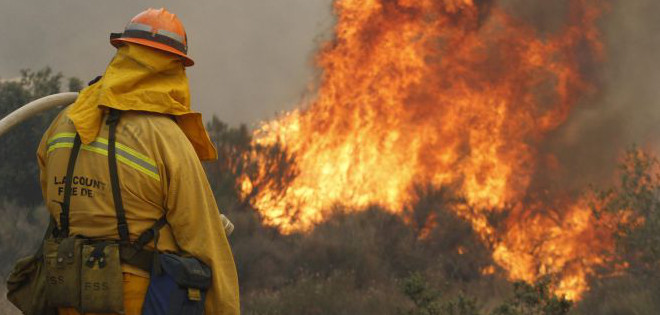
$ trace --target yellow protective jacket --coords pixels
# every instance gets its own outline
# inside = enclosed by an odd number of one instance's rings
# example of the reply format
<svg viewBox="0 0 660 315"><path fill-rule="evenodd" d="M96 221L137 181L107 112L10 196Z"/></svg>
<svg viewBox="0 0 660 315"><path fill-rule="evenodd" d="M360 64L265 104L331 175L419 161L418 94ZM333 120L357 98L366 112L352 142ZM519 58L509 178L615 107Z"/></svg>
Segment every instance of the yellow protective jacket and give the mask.
<svg viewBox="0 0 660 315"><path fill-rule="evenodd" d="M239 314L239 296L236 269L217 206L200 161L216 159L217 154L204 128L201 115L191 111L188 81L183 64L178 56L135 44L127 44L119 47L101 80L83 90L75 103L58 116L44 135L38 151L42 189L48 209L59 224L60 203L63 198L64 178L75 133L78 132L83 143L74 172L70 210L70 234L102 239L118 239L115 210L112 195L107 155L108 127L104 122L108 107L123 111L117 129L117 161L123 201L132 241L165 213L168 224L162 231L158 247L159 251L184 252L198 258L212 268L213 284L207 295L206 314ZM124 272L140 276L149 276L139 269L125 264Z"/></svg>
<svg viewBox="0 0 660 315"><path fill-rule="evenodd" d="M175 120L171 115L136 111L124 111L121 116L117 129L117 161L123 201L132 241L165 213L168 223L161 232L158 250L187 253L199 259L212 268L213 284L207 295L206 314L239 314L239 296L236 269L217 205L198 156L193 146ZM70 234L102 239L119 239L111 187L107 155L108 126L103 123L95 140L82 146L74 171L70 212ZM56 202L62 202L67 165L76 131L73 122L66 116L72 106L62 112L53 122L42 138L38 151L38 158L43 196L49 211L59 224L60 205ZM144 272L134 267L125 265L124 272L147 276Z"/></svg>

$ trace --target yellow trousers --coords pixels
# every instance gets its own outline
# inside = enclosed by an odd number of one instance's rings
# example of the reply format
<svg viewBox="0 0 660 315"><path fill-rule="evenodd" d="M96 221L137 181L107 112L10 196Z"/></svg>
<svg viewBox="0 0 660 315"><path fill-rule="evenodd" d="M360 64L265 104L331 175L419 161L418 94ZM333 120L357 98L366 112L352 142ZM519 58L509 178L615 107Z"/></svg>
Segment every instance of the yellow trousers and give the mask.
<svg viewBox="0 0 660 315"><path fill-rule="evenodd" d="M148 278L143 277L127 273L123 273L124 300L125 310L125 315L141 315L143 303L146 295L149 282ZM81 315L75 308L60 308L57 312L61 315ZM86 313L86 315L101 315L96 313Z"/></svg>

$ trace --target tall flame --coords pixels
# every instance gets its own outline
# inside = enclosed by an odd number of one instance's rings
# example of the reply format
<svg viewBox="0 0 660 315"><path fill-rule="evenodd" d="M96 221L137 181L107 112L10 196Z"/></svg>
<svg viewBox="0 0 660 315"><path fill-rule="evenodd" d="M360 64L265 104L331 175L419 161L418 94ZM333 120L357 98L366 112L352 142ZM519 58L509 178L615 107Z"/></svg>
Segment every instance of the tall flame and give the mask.
<svg viewBox="0 0 660 315"><path fill-rule="evenodd" d="M509 273L510 278L532 281L544 274L561 274L557 292L576 299L588 286L586 280L596 266L605 262L613 243L607 230L600 229L586 202L559 198L552 204L541 202L531 187L536 173L554 167L552 157L541 156L539 148L549 133L564 123L581 96L593 88L579 70L585 54L593 59L602 58L603 50L595 23L604 7L600 0L571 0L566 26L554 34L538 34L534 28L512 17L491 1L463 0L336 0L334 6L338 18L334 40L325 44L317 57L317 65L323 70L316 98L303 109L296 110L265 124L256 133L255 142L265 145L280 143L295 156L297 175L283 193L268 188L257 193L255 204L267 224L277 226L284 232L305 231L322 221L326 210L339 203L357 211L375 203L394 213L403 213L403 208L415 199L412 188L415 184L454 186L468 200L465 206L455 208L457 214L469 221L484 240L492 244L494 260ZM495 229L487 220L488 212L512 209L503 230ZM242 186L247 190L253 185L245 178Z"/></svg>

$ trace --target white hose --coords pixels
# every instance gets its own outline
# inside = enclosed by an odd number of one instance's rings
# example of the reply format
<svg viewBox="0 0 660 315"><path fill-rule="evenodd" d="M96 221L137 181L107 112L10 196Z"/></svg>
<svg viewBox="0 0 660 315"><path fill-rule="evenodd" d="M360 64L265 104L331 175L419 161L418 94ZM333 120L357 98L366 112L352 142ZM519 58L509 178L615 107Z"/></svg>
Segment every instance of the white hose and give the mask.
<svg viewBox="0 0 660 315"><path fill-rule="evenodd" d="M24 105L0 120L0 138L8 131L17 125L30 118L35 116L40 113L53 108L64 106L71 104L77 99L79 93L73 92L68 92L51 95L41 98Z"/></svg>

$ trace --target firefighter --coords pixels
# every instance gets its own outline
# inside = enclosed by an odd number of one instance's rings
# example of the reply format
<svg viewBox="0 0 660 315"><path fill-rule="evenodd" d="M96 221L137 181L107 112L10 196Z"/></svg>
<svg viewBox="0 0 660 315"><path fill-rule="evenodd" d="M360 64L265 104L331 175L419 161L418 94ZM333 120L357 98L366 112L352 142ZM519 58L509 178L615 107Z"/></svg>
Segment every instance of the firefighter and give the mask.
<svg viewBox="0 0 660 315"><path fill-rule="evenodd" d="M217 159L217 153L204 127L201 114L191 111L189 86L185 68L195 64L187 53L188 46L187 37L182 24L176 16L164 9L148 9L134 17L126 26L123 33L111 35L111 42L118 50L103 75L81 92L75 103L61 112L45 133L38 149L38 159L43 196L54 223L53 239L59 240L50 247L44 246L45 263L48 275L47 296L52 298L50 305L58 307L60 314L123 312L127 314L142 314L148 303L152 314L160 307L166 309L169 305L159 305L161 277L179 267L190 277L190 286L184 293L186 301L202 301L206 314L239 314L239 296L236 269L218 208L200 161ZM74 279L68 287L57 287L59 280L69 281L67 274L54 276L67 268L67 260L81 270L70 273ZM103 275L110 273L113 258L120 257L120 285ZM122 301L121 309L103 308L113 299ZM190 268L186 258L200 263ZM121 296L109 298L117 291ZM173 277L174 281L188 281Z"/></svg>

